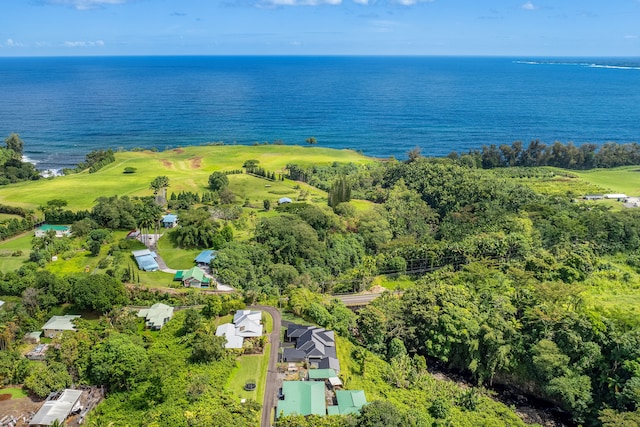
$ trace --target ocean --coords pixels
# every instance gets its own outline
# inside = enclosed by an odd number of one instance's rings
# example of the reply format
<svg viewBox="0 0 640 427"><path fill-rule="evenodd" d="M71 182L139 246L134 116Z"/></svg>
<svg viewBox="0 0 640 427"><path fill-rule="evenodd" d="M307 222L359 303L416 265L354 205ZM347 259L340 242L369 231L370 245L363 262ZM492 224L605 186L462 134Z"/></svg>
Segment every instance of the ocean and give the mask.
<svg viewBox="0 0 640 427"><path fill-rule="evenodd" d="M600 58L572 59L477 57L178 57L68 57L0 58L0 137L18 132L25 143L25 156L40 169L55 169L76 165L92 149L168 148L217 142L228 144L251 144L281 140L286 145L305 145L305 139L315 136L319 146L356 149L370 156L404 158L409 150L420 146L423 155L443 156L454 150L462 152L489 144L500 144L537 139L547 143L572 141L577 144L640 141L640 58Z"/></svg>

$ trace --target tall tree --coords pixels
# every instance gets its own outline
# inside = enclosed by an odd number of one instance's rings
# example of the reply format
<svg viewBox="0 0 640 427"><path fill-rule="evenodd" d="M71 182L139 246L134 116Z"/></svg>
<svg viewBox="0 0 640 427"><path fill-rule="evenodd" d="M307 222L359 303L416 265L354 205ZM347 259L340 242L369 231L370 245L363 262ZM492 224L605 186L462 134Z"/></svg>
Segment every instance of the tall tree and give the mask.
<svg viewBox="0 0 640 427"><path fill-rule="evenodd" d="M23 156L24 143L17 133L11 133L5 140L7 148L13 152L13 159L21 161Z"/></svg>

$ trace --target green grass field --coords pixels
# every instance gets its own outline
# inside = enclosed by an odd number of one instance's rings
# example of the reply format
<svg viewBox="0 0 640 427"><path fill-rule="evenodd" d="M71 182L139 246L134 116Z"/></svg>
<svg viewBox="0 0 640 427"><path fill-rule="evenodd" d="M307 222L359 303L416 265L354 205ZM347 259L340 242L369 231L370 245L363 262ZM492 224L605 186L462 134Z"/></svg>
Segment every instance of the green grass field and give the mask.
<svg viewBox="0 0 640 427"><path fill-rule="evenodd" d="M67 200L69 209L89 209L97 197L119 195L139 196L152 195L149 185L156 176L167 175L170 181L169 193L183 191L202 192L207 190L208 176L214 171L240 169L246 160L257 159L265 170L281 172L289 162L302 165L319 164L330 164L334 162L346 162L365 163L375 161L350 150L336 150L314 147L261 145L257 146L201 146L181 148L163 152L116 152L116 161L94 174L84 173L49 179L25 182L4 186L0 198L0 203L34 209L52 199L57 198ZM244 175L230 175L230 188L240 199L248 198L260 203L266 198L275 200L283 196L274 192L295 195L298 191L293 189L294 181L274 182ZM123 174L124 167L136 167L136 174Z"/></svg>
<svg viewBox="0 0 640 427"><path fill-rule="evenodd" d="M5 394L10 394L12 397L12 399L18 399L23 398L28 396L28 393L26 392L21 388L16 387L12 387L10 388L4 388L0 389L0 395Z"/></svg>
<svg viewBox="0 0 640 427"><path fill-rule="evenodd" d="M607 192L618 193L624 193L630 196L640 196L640 166L628 166L619 168L605 169L596 169L585 171L573 171L580 179L589 183L600 187Z"/></svg>
<svg viewBox="0 0 640 427"><path fill-rule="evenodd" d="M169 234L172 231L165 231L165 232L158 242L158 252L169 268L178 270L185 269L189 269L193 267L195 257L202 251L199 249L180 249L175 247L172 243Z"/></svg>
<svg viewBox="0 0 640 427"><path fill-rule="evenodd" d="M0 272L4 273L18 269L23 263L29 259L29 254L31 247L31 242L34 237L33 232L29 232L20 236L9 239L0 243ZM18 251L22 251L22 254L18 256L11 256Z"/></svg>

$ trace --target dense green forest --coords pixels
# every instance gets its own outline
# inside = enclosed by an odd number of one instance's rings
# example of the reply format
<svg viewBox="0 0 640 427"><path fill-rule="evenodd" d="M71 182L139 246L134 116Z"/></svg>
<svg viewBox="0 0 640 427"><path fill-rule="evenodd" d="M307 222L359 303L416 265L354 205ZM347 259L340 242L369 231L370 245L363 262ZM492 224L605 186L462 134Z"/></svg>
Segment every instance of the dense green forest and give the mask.
<svg viewBox="0 0 640 427"><path fill-rule="evenodd" d="M264 303L283 306L293 314L336 331L343 340L344 379L364 389L374 402L359 416L303 420L293 417L278 425L376 426L390 425L521 425L511 410L490 400L492 386L507 386L561 409L573 423L588 426L640 425L640 318L631 301L608 304L615 295L636 295L640 286L640 211L576 200L575 190L562 183L553 191L541 191L555 172L508 163L485 166L483 153L427 159L414 152L407 161L311 164L289 163L284 171L257 173L259 161L228 165L227 171L249 166L264 189L276 181L294 180L298 196L290 204L237 198L241 174L214 172L193 189L173 192L166 201L180 216L180 226L166 233L172 252L209 247L219 251L210 265L221 282L240 290L231 296L212 296L192 291L176 295L144 287L149 277L133 268L129 254L141 244L121 238L129 229L154 230L163 211L156 196L98 196L90 210L71 210L62 195L39 206L48 223L72 224L73 237L33 239L26 264L0 276L0 296L9 302L0 315L0 382L21 385L39 396L72 383L106 385L109 396L93 415L97 421L128 425L231 425L256 425L258 404L238 405L225 386L236 361L210 333L217 319L247 304ZM19 339L27 332L38 329L51 314L75 311L89 314L77 333L57 339L58 349L47 353L46 368L21 358ZM144 332L122 306L150 304L159 300L175 305L205 305L203 311L183 311L160 333ZM387 281L391 290L354 313L330 295L364 291ZM101 261L95 272L52 273L52 256L72 261L78 252ZM466 388L436 381L428 373L432 365L461 376L474 387ZM156 195L171 187L170 177L160 176L148 186ZM309 194L303 182L326 192L324 197ZM399 292L393 292L393 283L403 283ZM179 375L167 375L167 366Z"/></svg>

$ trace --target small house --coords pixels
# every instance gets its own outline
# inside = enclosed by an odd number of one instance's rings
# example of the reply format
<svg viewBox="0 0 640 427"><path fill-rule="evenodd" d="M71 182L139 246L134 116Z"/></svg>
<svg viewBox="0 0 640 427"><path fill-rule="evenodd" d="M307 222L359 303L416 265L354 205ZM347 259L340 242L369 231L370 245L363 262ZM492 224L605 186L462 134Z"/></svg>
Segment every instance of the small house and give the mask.
<svg viewBox="0 0 640 427"><path fill-rule="evenodd" d="M48 232L52 231L55 232L55 237L67 237L71 235L71 230L69 226L59 225L49 225L45 224L38 228L35 232L35 237L41 238L46 236Z"/></svg>
<svg viewBox="0 0 640 427"><path fill-rule="evenodd" d="M361 408L367 404L366 398L363 390L337 390L335 393L337 402L337 406L328 406L327 411L328 415L345 415L350 414L359 415Z"/></svg>
<svg viewBox="0 0 640 427"><path fill-rule="evenodd" d="M80 398L83 392L80 390L65 389L64 391L50 395L39 410L33 417L29 423L29 427L49 427L57 421L59 425L63 425L67 417L75 411L81 409L80 402Z"/></svg>
<svg viewBox="0 0 640 427"><path fill-rule="evenodd" d="M42 331L36 331L28 333L22 338L25 343L34 344L39 344L42 335Z"/></svg>
<svg viewBox="0 0 640 427"><path fill-rule="evenodd" d="M139 230L132 230L127 234L126 239L135 240L139 238L141 234Z"/></svg>
<svg viewBox="0 0 640 427"><path fill-rule="evenodd" d="M217 252L213 250L203 250L194 260L197 266L208 266L211 261L211 260L215 259Z"/></svg>
<svg viewBox="0 0 640 427"><path fill-rule="evenodd" d="M82 317L79 315L65 315L63 316L52 316L48 322L41 328L45 336L45 337L52 338L59 335L64 331L76 331L75 325L73 324L73 320Z"/></svg>
<svg viewBox="0 0 640 427"><path fill-rule="evenodd" d="M205 287L209 287L211 279L205 275L204 271L198 267L194 267L188 270L182 270L177 272L173 280L180 280L185 287L194 287L198 288Z"/></svg>
<svg viewBox="0 0 640 427"><path fill-rule="evenodd" d="M314 381L284 381L282 389L284 399L278 401L276 415L277 418L295 414L304 416L313 415L323 416L327 414L325 395L325 387L323 383Z"/></svg>
<svg viewBox="0 0 640 427"><path fill-rule="evenodd" d="M627 195L626 194L618 193L614 193L612 194L605 194L604 197L606 199L618 199L616 200L626 199L627 197Z"/></svg>
<svg viewBox="0 0 640 427"><path fill-rule="evenodd" d="M147 271L155 271L159 270L159 266L156 260L157 254L147 249L132 251L132 253L140 270Z"/></svg>
<svg viewBox="0 0 640 427"><path fill-rule="evenodd" d="M177 226L178 218L178 216L174 214L167 214L162 217L161 222L163 227L166 228L173 228Z"/></svg>
<svg viewBox="0 0 640 427"><path fill-rule="evenodd" d="M160 303L156 303L147 309L143 309L139 310L137 316L145 319L145 327L152 330L159 330L172 318L174 309L173 307Z"/></svg>

